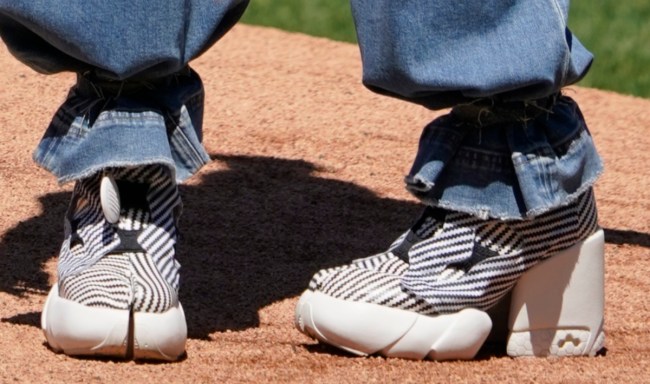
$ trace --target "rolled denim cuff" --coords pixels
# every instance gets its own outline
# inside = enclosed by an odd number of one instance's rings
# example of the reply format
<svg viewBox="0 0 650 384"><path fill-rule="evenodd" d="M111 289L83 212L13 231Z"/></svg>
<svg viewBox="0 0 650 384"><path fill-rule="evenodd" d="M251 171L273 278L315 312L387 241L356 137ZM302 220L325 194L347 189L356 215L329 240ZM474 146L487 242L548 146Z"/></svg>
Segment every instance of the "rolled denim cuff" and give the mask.
<svg viewBox="0 0 650 384"><path fill-rule="evenodd" d="M483 218L510 219L527 219L572 202L592 185L602 172L603 166L581 113L576 103L568 97L560 96L550 109L532 118L503 121L493 118L498 123L485 125L463 119L453 112L435 120L424 129L415 161L409 174L405 179L407 189L426 204L471 214Z"/></svg>
<svg viewBox="0 0 650 384"><path fill-rule="evenodd" d="M180 72L157 80L137 83L125 81L113 82L97 78L90 73L80 74L77 83L71 90L66 100L56 113L34 154L34 159L39 165L52 172L61 184L87 177L108 167L123 167L150 164L163 164L171 169L177 182L181 182L196 172L210 160L201 143L201 136L204 94L201 80L195 72L187 68Z"/></svg>
<svg viewBox="0 0 650 384"><path fill-rule="evenodd" d="M363 69L363 83L374 92L395 97L433 109L441 109L487 97L498 95L502 100L519 101L548 96L584 77L591 65L593 57L567 27L569 0L513 1L473 1L453 2L437 0L404 1L386 0L351 0L351 7L358 37Z"/></svg>
<svg viewBox="0 0 650 384"><path fill-rule="evenodd" d="M247 7L248 0L168 0L157 5L148 0L68 0L55 6L50 1L30 1L0 0L0 37L15 57L37 71L44 73L93 70L102 72L104 76L114 79L151 78L169 75L180 70L210 47L234 25Z"/></svg>

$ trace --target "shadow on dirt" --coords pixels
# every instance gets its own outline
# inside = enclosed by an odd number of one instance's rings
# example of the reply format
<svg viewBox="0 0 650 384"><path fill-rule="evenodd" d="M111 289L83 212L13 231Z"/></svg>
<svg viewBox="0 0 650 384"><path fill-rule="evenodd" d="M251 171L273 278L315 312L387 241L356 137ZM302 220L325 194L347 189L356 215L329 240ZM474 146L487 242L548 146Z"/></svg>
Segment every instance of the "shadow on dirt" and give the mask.
<svg viewBox="0 0 650 384"><path fill-rule="evenodd" d="M0 242L0 291L9 293L18 296L31 292L46 294L49 288L49 275L44 269L44 265L50 258L57 257L63 236L63 219L72 194L68 192L59 192L44 195L39 197L42 214L21 222L5 233Z"/></svg>
<svg viewBox="0 0 650 384"><path fill-rule="evenodd" d="M181 299L187 316L189 336L193 338L207 338L210 333L227 329L239 330L257 326L259 309L274 302L300 294L305 288L312 274L322 268L347 262L352 259L381 251L412 223L419 212L418 205L411 202L377 197L371 190L346 182L322 178L313 174L317 169L315 165L304 161L264 157L216 156L215 160L225 163L229 169L209 173L203 172L198 185L180 187L185 209L180 223L181 240L177 255L181 265ZM56 256L62 238L63 218L70 199L70 192L48 194L40 198L44 214L20 223L7 232L0 245L0 290L15 295L31 292L46 294L49 288L48 275L43 269L44 263ZM1 321L39 326L37 313L28 313L6 318Z"/></svg>
<svg viewBox="0 0 650 384"><path fill-rule="evenodd" d="M621 230L609 228L604 228L605 238L607 243L619 245L624 244L633 245L648 248L650 248L650 234L648 234L631 230Z"/></svg>
<svg viewBox="0 0 650 384"><path fill-rule="evenodd" d="M372 191L350 183L316 176L317 166L304 161L265 157L215 156L215 160L225 163L227 169L208 173L202 172L198 186L181 186L185 208L180 227L182 235L178 256L182 266L181 299L186 312L190 338L206 338L215 331L247 329L259 325L258 310L274 302L300 294L317 270L381 251L409 225L419 212L419 206L411 202L377 197ZM44 214L18 224L4 235L0 244L0 291L19 296L27 292L46 294L49 288L48 275L43 268L45 262L56 256L62 236L62 222L70 197L68 192L47 194L40 198ZM607 243L628 244L650 247L650 234L605 228ZM3 322L39 326L39 313L31 312L2 319Z"/></svg>

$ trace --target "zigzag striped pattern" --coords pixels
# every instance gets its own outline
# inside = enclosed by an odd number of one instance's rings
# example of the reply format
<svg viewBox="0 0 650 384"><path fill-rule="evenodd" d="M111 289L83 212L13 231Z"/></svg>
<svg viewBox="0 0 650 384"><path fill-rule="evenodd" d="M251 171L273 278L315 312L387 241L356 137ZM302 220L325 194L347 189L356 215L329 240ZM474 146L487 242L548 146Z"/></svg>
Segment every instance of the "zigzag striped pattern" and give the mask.
<svg viewBox="0 0 650 384"><path fill-rule="evenodd" d="M427 314L453 313L468 307L486 310L495 304L514 286L521 275L537 263L585 239L597 229L597 214L592 190L590 189L573 202L530 220L515 221L483 220L465 213L447 212L443 219L422 217L415 226L400 237L391 246L387 252L354 261L348 265L322 270L315 274L310 283L310 289L317 290L340 299L372 303ZM405 262L394 251L407 248L408 257ZM430 215L434 212L428 208L422 216Z"/></svg>
<svg viewBox="0 0 650 384"><path fill-rule="evenodd" d="M131 309L144 312L163 312L176 304L179 280L179 264L174 257L177 238L176 221L181 209L180 196L170 171L163 166L152 165L139 167L105 170L116 180L144 186L146 206L122 207L118 223L112 224L107 222L102 211L99 192L101 174L76 182L72 202L66 220L66 236L61 250L58 268L60 296L85 305L118 309ZM136 238L137 249L126 249L123 238L129 236Z"/></svg>
<svg viewBox="0 0 650 384"><path fill-rule="evenodd" d="M427 207L422 213L420 217L412 227L401 235L389 246L387 251L367 257L354 260L349 264L325 269L319 271L314 275L310 281L308 289L315 290L322 285L323 280L335 272L352 267L388 273L401 276L408 268L408 264L402 260L408 261L408 252L413 245L432 235L437 230L442 226L443 222L437 219L436 216L440 216L438 208Z"/></svg>

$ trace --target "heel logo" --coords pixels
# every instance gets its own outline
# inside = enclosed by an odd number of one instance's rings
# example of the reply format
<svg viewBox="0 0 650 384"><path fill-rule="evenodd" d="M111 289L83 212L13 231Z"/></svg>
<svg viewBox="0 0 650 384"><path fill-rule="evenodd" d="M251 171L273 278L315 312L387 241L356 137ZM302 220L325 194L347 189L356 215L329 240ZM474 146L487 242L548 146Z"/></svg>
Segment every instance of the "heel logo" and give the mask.
<svg viewBox="0 0 650 384"><path fill-rule="evenodd" d="M558 350L555 354L562 356L570 356L581 355L583 351L584 347L584 343L586 340L585 335L578 335L576 338L571 332L564 334L564 337L559 337L560 335L559 333L558 335L556 343Z"/></svg>

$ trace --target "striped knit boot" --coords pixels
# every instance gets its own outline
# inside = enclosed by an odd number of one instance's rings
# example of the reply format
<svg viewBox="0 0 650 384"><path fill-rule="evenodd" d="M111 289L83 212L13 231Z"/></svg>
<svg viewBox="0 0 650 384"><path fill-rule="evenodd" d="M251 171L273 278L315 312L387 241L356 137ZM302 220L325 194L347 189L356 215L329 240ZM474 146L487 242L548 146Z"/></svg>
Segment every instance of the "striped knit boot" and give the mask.
<svg viewBox="0 0 650 384"><path fill-rule="evenodd" d="M387 252L354 261L349 265L323 270L314 275L306 292L301 296L296 311L296 326L304 333L319 340L359 355L378 354L390 357L443 360L473 358L489 334L492 324L486 311L512 291L509 315L508 353L512 356L568 356L595 355L604 345L603 320L603 252L604 244L602 230L598 229L596 211L592 191L588 190L572 203L528 220L518 221L483 220L467 214L428 207L415 225L395 242Z"/></svg>
<svg viewBox="0 0 650 384"><path fill-rule="evenodd" d="M183 310L178 300L179 264L174 257L177 238L176 222L181 210L181 202L177 187L169 170L162 166L150 165L130 168L107 169L102 173L77 182L65 222L65 238L60 252L58 268L59 281L51 289L42 314L42 327L49 345L53 350L71 355L103 355L122 358L176 360L184 353L187 330Z"/></svg>

